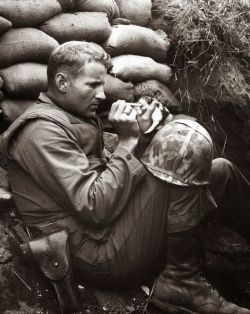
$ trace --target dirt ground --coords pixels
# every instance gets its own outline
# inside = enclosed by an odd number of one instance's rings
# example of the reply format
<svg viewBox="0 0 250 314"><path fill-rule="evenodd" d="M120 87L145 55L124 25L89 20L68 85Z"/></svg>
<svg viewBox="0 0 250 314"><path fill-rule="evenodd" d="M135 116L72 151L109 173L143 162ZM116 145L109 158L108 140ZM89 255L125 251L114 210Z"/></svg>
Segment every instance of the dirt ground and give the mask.
<svg viewBox="0 0 250 314"><path fill-rule="evenodd" d="M20 234L20 227L13 211L0 215L0 314L59 314L57 303L53 288L43 276L35 264L31 265L24 260L19 247ZM206 245L206 266L205 271L209 280L219 289L226 298L242 306L250 307L250 247L246 241L242 238L228 229L219 225L210 222L204 227L203 238ZM143 287L132 287L131 289L116 291L99 290L86 286L82 283L77 283L81 302L81 310L77 313L133 313L160 314L161 312L149 304L146 310L145 306L148 300L147 292L151 285L150 283L143 283Z"/></svg>

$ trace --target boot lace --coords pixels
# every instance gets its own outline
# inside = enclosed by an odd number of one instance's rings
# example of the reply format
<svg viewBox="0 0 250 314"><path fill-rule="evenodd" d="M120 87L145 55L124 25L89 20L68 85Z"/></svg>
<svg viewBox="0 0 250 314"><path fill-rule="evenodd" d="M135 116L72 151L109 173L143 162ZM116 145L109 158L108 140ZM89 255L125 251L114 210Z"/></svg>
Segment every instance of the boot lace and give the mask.
<svg viewBox="0 0 250 314"><path fill-rule="evenodd" d="M212 285L206 278L202 272L199 274L201 279L207 287L209 287L212 293L215 294L216 294L216 297L221 301L219 302L223 302L224 299L220 294Z"/></svg>

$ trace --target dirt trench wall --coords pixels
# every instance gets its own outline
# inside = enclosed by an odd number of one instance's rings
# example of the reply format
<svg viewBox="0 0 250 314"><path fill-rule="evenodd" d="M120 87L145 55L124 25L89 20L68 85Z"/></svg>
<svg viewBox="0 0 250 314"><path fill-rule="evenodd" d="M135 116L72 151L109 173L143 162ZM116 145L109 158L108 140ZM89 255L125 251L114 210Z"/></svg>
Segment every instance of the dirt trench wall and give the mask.
<svg viewBox="0 0 250 314"><path fill-rule="evenodd" d="M180 110L184 112L193 114L208 128L216 144L216 156L224 156L237 164L248 178L250 178L250 97L250 55L249 42L245 50L237 52L236 47L232 54L228 48L217 52L220 50L209 51L210 46L206 52L200 45L198 49L195 42L195 35L200 41L202 37L202 33L207 31L200 28L207 26L206 21L201 21L209 16L211 20L216 13L207 11L214 8L212 4L210 9L206 5L212 1L200 1L197 7L197 15L194 19L190 8L184 7L188 1L182 0L153 0L152 13L152 27L155 29L163 29L169 36L171 44L171 49L168 55L168 61L174 72L169 88L180 102ZM193 29L191 30L175 18L186 15L187 23L193 18ZM194 6L194 11L197 1L193 0L188 3ZM212 31L218 24L210 25ZM250 23L250 16L244 18ZM228 6L231 0L227 0ZM222 33L217 29L218 34ZM187 42L185 47L184 39ZM231 8L227 6L227 11ZM212 38L211 42L216 39ZM221 38L220 43L224 40ZM231 36L239 36L237 34ZM217 23L215 18L214 23ZM191 42L194 43L192 47ZM216 56L214 52L218 53ZM249 29L248 38L250 33ZM176 36L177 32L179 37Z"/></svg>

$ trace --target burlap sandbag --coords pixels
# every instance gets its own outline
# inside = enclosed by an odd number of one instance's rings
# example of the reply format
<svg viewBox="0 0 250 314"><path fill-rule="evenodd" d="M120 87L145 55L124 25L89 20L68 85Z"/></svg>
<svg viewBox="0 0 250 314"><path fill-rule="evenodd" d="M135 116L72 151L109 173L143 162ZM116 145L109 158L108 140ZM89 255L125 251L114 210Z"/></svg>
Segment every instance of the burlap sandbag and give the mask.
<svg viewBox="0 0 250 314"><path fill-rule="evenodd" d="M12 23L8 20L0 16L0 35L4 34L6 32L10 29L11 29L12 25Z"/></svg>
<svg viewBox="0 0 250 314"><path fill-rule="evenodd" d="M130 25L131 23L131 21L127 19L123 18L115 18L111 21L111 25Z"/></svg>
<svg viewBox="0 0 250 314"><path fill-rule="evenodd" d="M62 12L62 8L60 4L57 0L0 0L0 15L11 21L14 27L36 26L42 23L52 17Z"/></svg>
<svg viewBox="0 0 250 314"><path fill-rule="evenodd" d="M135 25L116 25L112 27L112 32L106 41L102 45L107 52L112 56L115 56L125 54L130 54L141 55L150 57L159 62L166 62L166 57L168 49L169 49L170 43L166 35L163 31L154 31L148 28L143 27Z"/></svg>
<svg viewBox="0 0 250 314"><path fill-rule="evenodd" d="M0 76L0 89L2 89L3 85L3 80Z"/></svg>
<svg viewBox="0 0 250 314"><path fill-rule="evenodd" d="M8 173L7 170L1 167L0 168L0 188L8 191L9 189Z"/></svg>
<svg viewBox="0 0 250 314"><path fill-rule="evenodd" d="M28 63L20 63L0 70L0 75L4 81L3 90L7 95L14 96L21 96L30 99L36 98L41 91L45 91L47 88L47 66L43 64L36 63L32 63L26 62Z"/></svg>
<svg viewBox="0 0 250 314"><path fill-rule="evenodd" d="M124 82L117 78L111 75L107 75L105 80L104 91L106 98L106 100L112 103L113 102L119 99L121 99L125 100L129 102L133 102L134 98L134 87L132 83L130 82Z"/></svg>
<svg viewBox="0 0 250 314"><path fill-rule="evenodd" d="M119 9L115 1L113 0L75 0L75 11L83 12L87 11L94 12L104 12L108 14L109 19L111 19L119 17Z"/></svg>
<svg viewBox="0 0 250 314"><path fill-rule="evenodd" d="M122 55L113 58L112 61L113 63L112 74L117 77L124 81L140 82L145 80L154 79L159 81L165 84L168 83L171 76L171 69L166 64L158 63L151 58L142 56L134 55Z"/></svg>
<svg viewBox="0 0 250 314"><path fill-rule="evenodd" d="M119 8L120 13L120 17L122 17L130 20L132 24L140 25L141 26L148 26L151 20L151 15L152 1L150 0L115 0Z"/></svg>
<svg viewBox="0 0 250 314"><path fill-rule="evenodd" d="M74 11L75 3L76 0L57 0L60 4L62 8L63 12L72 11Z"/></svg>
<svg viewBox="0 0 250 314"><path fill-rule="evenodd" d="M15 120L29 107L34 103L34 100L24 100L20 99L4 98L0 103L0 108L2 109L3 119L9 122L13 122Z"/></svg>
<svg viewBox="0 0 250 314"><path fill-rule="evenodd" d="M12 29L0 37L0 68L8 67L10 65L21 62L27 61L31 62L35 61L36 62L47 63L47 62L52 51L59 45L57 41L43 32L34 28L19 28L15 29Z"/></svg>
<svg viewBox="0 0 250 314"><path fill-rule="evenodd" d="M149 80L142 82L138 83L134 86L134 90L135 100L139 100L140 97L145 96L149 96L157 99L162 104L170 109L170 111L173 109L179 109L180 105L179 103L173 94L169 89L167 86L160 82L155 80Z"/></svg>
<svg viewBox="0 0 250 314"><path fill-rule="evenodd" d="M41 24L40 29L49 35L53 37L61 43L73 40L81 40L92 41L98 43L102 42L110 35L111 31L111 27L108 20L106 13L100 12L78 12L76 13L67 13L58 15L47 21L42 25Z"/></svg>

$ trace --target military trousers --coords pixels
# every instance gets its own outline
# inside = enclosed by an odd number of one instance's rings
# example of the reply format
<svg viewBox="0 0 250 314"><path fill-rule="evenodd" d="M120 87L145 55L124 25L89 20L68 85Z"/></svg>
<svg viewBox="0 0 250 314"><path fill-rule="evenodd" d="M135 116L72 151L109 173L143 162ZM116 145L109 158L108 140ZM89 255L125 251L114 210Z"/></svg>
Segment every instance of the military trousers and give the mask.
<svg viewBox="0 0 250 314"><path fill-rule="evenodd" d="M105 241L96 241L88 239L80 245L73 258L74 265L77 273L77 277L90 284L102 286L123 286L139 282L162 268L167 254L167 240L168 234L188 230L198 225L206 215L214 209L221 212L221 220L237 232L250 239L250 184L234 164L223 158L213 160L211 175L211 186L207 187L182 187L166 183L150 175L141 183L129 201L125 210L110 226L110 232ZM216 201L218 207L214 206Z"/></svg>

